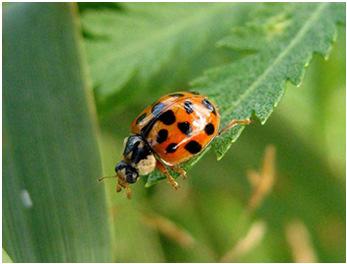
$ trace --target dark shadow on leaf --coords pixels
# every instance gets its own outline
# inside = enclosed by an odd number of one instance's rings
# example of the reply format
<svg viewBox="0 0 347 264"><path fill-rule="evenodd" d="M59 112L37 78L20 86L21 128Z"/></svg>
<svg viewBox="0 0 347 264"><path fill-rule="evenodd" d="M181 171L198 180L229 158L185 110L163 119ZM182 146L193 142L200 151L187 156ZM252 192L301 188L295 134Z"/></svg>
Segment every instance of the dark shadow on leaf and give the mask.
<svg viewBox="0 0 347 264"><path fill-rule="evenodd" d="M123 8L119 3L105 2L82 2L78 3L78 9L80 13L82 13L89 10L112 10L119 11L123 9Z"/></svg>

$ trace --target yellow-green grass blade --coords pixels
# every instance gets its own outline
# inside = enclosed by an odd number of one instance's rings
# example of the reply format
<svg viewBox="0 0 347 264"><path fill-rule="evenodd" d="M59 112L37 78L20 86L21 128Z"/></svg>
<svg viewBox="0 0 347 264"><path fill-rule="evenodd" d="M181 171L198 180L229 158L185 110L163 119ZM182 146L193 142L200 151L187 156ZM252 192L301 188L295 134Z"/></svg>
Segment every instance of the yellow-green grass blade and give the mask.
<svg viewBox="0 0 347 264"><path fill-rule="evenodd" d="M5 263L11 263L13 262L9 256L8 256L7 252L3 249L2 250L2 262Z"/></svg>
<svg viewBox="0 0 347 264"><path fill-rule="evenodd" d="M100 159L95 135L93 110L89 108L86 84L86 76L81 59L76 13L72 4L56 3L48 3L22 4L10 5L4 12L3 29L3 152L3 246L14 262L105 262L111 260L107 217L103 186L96 182L101 173Z"/></svg>

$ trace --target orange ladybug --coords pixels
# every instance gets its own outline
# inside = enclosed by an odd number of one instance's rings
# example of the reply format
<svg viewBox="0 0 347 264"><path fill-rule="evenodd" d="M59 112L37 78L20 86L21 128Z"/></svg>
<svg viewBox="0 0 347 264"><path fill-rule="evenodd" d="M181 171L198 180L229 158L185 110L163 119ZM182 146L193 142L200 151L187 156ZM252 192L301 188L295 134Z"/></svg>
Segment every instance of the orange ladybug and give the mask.
<svg viewBox="0 0 347 264"><path fill-rule="evenodd" d="M233 120L223 129L219 131L220 121L220 116L216 107L207 97L195 92L176 92L162 97L157 101L143 110L135 119L131 125L131 135L124 140L123 160L118 163L115 168L116 176L118 178L117 191L118 192L125 188L127 195L130 199L131 191L129 185L134 183L138 180L140 176L149 174L156 168L166 175L169 183L177 190L178 184L169 172L168 167L185 177L186 172L179 166L199 153L208 146L213 139L238 124L249 124L251 120Z"/></svg>

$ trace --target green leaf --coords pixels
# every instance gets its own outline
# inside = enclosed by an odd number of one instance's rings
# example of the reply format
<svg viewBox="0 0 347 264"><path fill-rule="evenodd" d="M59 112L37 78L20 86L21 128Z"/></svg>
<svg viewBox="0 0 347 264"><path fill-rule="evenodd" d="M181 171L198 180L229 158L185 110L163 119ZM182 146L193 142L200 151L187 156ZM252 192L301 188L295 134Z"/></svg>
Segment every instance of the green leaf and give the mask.
<svg viewBox="0 0 347 264"><path fill-rule="evenodd" d="M146 182L145 187L151 187L151 186L156 184L158 181L166 178L166 176L159 171L157 170L156 170L150 174L145 180ZM206 152L211 148L209 147L207 147L201 154L195 157L184 164L182 166L183 169L187 170L201 159ZM171 175L175 178L179 177L180 175L169 168L168 168Z"/></svg>
<svg viewBox="0 0 347 264"><path fill-rule="evenodd" d="M302 81L305 69L308 65L314 53L319 53L326 58L336 37L336 24L345 20L345 4L325 3L301 4L272 4L262 6L253 12L253 19L246 27L234 29L231 35L220 41L217 45L236 50L250 50L255 53L231 63L207 71L203 76L192 82L193 89L207 95L217 103L222 118L221 123L222 128L233 119L258 118L263 125L279 102L284 93L287 79L298 87ZM215 139L212 146L220 160L241 133L244 127L236 127L224 135ZM148 176L148 182L152 185L162 178L156 173Z"/></svg>
<svg viewBox="0 0 347 264"><path fill-rule="evenodd" d="M230 29L231 25L235 24L244 19L245 12L249 10L251 6L220 3L216 4L160 3L123 3L120 10L113 9L105 10L87 10L82 13L82 23L85 36L85 42L92 74L97 102L104 108L107 100L112 100L112 107L124 103L124 97L131 96L134 102L134 96L142 100L141 94L150 90L155 91L159 88L146 86L154 77L167 79L164 85L168 85L168 79L173 78L182 83L182 70L185 69L191 73L186 82L198 73L195 68L200 69L200 64L204 65L208 60L208 55L216 41L225 35ZM129 82L136 80L126 92L120 92Z"/></svg>
<svg viewBox="0 0 347 264"><path fill-rule="evenodd" d="M102 262L111 260L109 244L107 215L105 206L104 187L96 182L101 173L101 166L93 121L95 115L88 106L89 96L86 92L86 78L84 66L81 62L80 38L77 34L76 13L72 4L56 3L36 3L34 4L13 4L4 11L3 30L3 118L4 138L3 153L3 245L15 262Z"/></svg>
<svg viewBox="0 0 347 264"><path fill-rule="evenodd" d="M245 33L248 29L254 31L255 25L259 25L257 29L264 36L258 45L252 45L260 51L239 61L209 71L204 76L193 83L194 88L210 96L218 104L222 117L222 127L233 119L240 119L249 118L254 114L263 125L279 102L284 93L287 79L295 85L299 86L303 78L304 72L314 53L318 53L326 57L327 56L336 37L336 23L344 21L345 11L344 5L324 3L312 4L291 4L279 5L283 11L279 13L278 6L266 6L260 12L264 12L268 18L264 27L263 20L264 14L260 14L261 19L252 22L250 28L244 28ZM231 145L237 138L243 128L236 128L228 134L216 139L213 146L220 160ZM221 42L224 46L239 47L233 39L234 34ZM251 41L249 34L245 34L245 39L238 42Z"/></svg>

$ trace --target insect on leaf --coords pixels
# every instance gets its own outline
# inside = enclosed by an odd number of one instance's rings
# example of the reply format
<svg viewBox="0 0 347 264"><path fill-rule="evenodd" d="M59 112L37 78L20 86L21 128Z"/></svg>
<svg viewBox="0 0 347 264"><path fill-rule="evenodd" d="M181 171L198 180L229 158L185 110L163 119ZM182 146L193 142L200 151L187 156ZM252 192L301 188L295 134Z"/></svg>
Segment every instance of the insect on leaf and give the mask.
<svg viewBox="0 0 347 264"><path fill-rule="evenodd" d="M233 29L231 34L218 42L218 46L240 51L245 50L252 51L250 55L231 63L209 70L201 77L192 82L193 89L207 95L218 105L221 116L221 128L233 119L257 118L264 124L284 94L287 80L298 86L302 81L305 69L311 60L314 53L327 57L336 37L336 23L345 23L345 4L327 3L313 3L301 4L272 4L264 5L253 13L253 19L246 26ZM238 138L244 127L236 127L224 135L216 138L212 144L218 159L222 158L234 141ZM148 182L152 184L159 178L157 174L148 176Z"/></svg>

